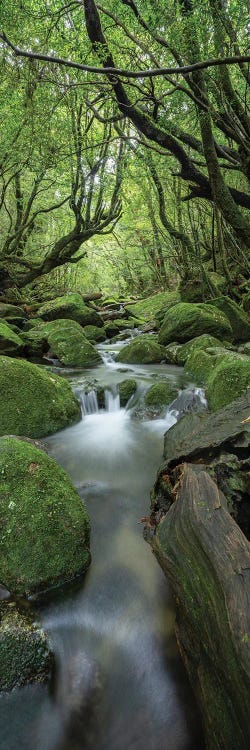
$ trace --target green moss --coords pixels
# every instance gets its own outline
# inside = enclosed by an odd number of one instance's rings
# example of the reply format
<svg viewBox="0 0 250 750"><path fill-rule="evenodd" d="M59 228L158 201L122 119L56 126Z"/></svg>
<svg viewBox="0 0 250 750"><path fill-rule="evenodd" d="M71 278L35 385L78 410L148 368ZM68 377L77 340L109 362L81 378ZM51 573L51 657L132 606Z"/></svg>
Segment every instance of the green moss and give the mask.
<svg viewBox="0 0 250 750"><path fill-rule="evenodd" d="M89 326L84 326L83 331L84 334L87 339L92 342L103 342L106 338L106 333L104 328L99 328L95 326L91 325L87 325Z"/></svg>
<svg viewBox="0 0 250 750"><path fill-rule="evenodd" d="M104 326L105 332L107 338L111 338L119 333L120 330L119 325L112 320L105 322Z"/></svg>
<svg viewBox="0 0 250 750"><path fill-rule="evenodd" d="M195 378L198 382L202 384L206 383L210 373L214 368L216 364L216 358L204 351L199 349L196 349L191 352L187 358L185 363L184 370Z"/></svg>
<svg viewBox="0 0 250 750"><path fill-rule="evenodd" d="M74 293L59 297L42 305L38 311L38 317L47 320L63 319L68 318L77 322L82 325L94 325L100 327L102 326L102 320L98 313L93 309L84 303L80 294Z"/></svg>
<svg viewBox="0 0 250 750"><path fill-rule="evenodd" d="M159 344L167 344L176 341L182 343L206 333L215 336L220 339L232 339L232 330L229 322L226 316L214 306L206 304L200 304L178 303L167 312L159 332Z"/></svg>
<svg viewBox="0 0 250 750"><path fill-rule="evenodd" d="M0 603L0 691L8 691L32 682L43 681L50 675L54 660L46 634L37 624L34 624L31 613L19 611L12 603Z"/></svg>
<svg viewBox="0 0 250 750"><path fill-rule="evenodd" d="M208 377L207 388L206 393L209 406L213 411L219 409L235 400L245 392L250 386L250 362L249 358L231 353L220 358L215 367Z"/></svg>
<svg viewBox="0 0 250 750"><path fill-rule="evenodd" d="M11 437L5 437L0 440L0 472L1 476L0 499L0 524L1 528L0 549L0 580L12 593L29 595L63 583L86 570L90 562L89 543L89 523L86 510L71 481L66 472L51 458L44 452L39 450L30 443Z"/></svg>
<svg viewBox="0 0 250 750"><path fill-rule="evenodd" d="M135 380L133 379L127 379L123 381L119 384L120 402L121 407L125 407L127 403L131 397L135 392L137 388L137 384Z"/></svg>
<svg viewBox="0 0 250 750"><path fill-rule="evenodd" d="M15 305L0 302L0 318L7 318L9 317L23 319L25 316L24 312L22 308Z"/></svg>
<svg viewBox="0 0 250 750"><path fill-rule="evenodd" d="M158 363L162 361L164 354L162 348L158 343L155 337L144 334L135 338L119 352L117 359L118 362L122 362L138 364L143 364Z"/></svg>
<svg viewBox="0 0 250 750"><path fill-rule="evenodd" d="M180 365L184 365L187 359L190 354L198 349L205 351L210 347L221 347L221 342L216 338L208 334L203 334L187 342L178 348L176 355L176 363Z"/></svg>
<svg viewBox="0 0 250 750"><path fill-rule="evenodd" d="M41 437L55 432L80 419L80 406L67 381L62 377L49 373L42 368L28 362L0 356L0 390L1 394L0 407L0 434L2 435L10 433L30 437Z"/></svg>
<svg viewBox="0 0 250 750"><path fill-rule="evenodd" d="M0 353L20 354L23 349L23 342L19 335L17 335L7 323L1 320L0 321Z"/></svg>
<svg viewBox="0 0 250 750"><path fill-rule="evenodd" d="M145 405L151 407L162 408L168 405L175 399L178 394L178 390L171 382L167 381L162 381L156 383L150 387L145 396Z"/></svg>
<svg viewBox="0 0 250 750"><path fill-rule="evenodd" d="M135 317L141 318L145 321L151 321L155 319L158 313L162 311L163 316L168 308L178 302L180 298L178 292L161 292L131 305L127 306L126 310L131 316L131 312Z"/></svg>
<svg viewBox="0 0 250 750"><path fill-rule="evenodd" d="M232 300L227 296L221 296L213 300L209 303L214 306L218 309L222 311L227 317L231 325L234 340L239 341L248 341L250 338L250 325L247 316L237 303Z"/></svg>
<svg viewBox="0 0 250 750"><path fill-rule="evenodd" d="M249 311L250 313L250 291L248 291L243 297L243 298L242 302L244 311L248 313Z"/></svg>
<svg viewBox="0 0 250 750"><path fill-rule="evenodd" d="M59 361L68 366L78 366L87 367L95 365L101 362L101 358L98 352L87 339L82 328L77 322L67 319L58 319L58 320L42 324L36 329L31 330L25 334L25 339L27 347L26 350L29 354L34 353L41 353L50 349L53 355L59 359Z"/></svg>
<svg viewBox="0 0 250 750"><path fill-rule="evenodd" d="M174 343L168 345L165 349L165 359L168 364L177 364L177 359L178 351L180 350L181 346L178 344L174 342Z"/></svg>

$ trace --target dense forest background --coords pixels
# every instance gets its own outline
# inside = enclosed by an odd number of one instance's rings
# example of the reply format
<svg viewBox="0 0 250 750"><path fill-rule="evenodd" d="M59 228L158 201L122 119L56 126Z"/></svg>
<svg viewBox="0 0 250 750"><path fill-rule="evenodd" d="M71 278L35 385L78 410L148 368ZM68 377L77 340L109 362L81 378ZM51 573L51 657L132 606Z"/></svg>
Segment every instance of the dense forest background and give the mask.
<svg viewBox="0 0 250 750"><path fill-rule="evenodd" d="M1 120L0 168L0 289L3 294L18 298L76 289L140 295L174 287L180 282L188 300L228 292L236 301L247 288L249 273L250 224L249 220L250 134L249 102L247 96L250 78L249 60L249 9L247 0L170 0L163 2L123 0L95 3L90 0L19 0L15 3L6 0L0 10Z"/></svg>

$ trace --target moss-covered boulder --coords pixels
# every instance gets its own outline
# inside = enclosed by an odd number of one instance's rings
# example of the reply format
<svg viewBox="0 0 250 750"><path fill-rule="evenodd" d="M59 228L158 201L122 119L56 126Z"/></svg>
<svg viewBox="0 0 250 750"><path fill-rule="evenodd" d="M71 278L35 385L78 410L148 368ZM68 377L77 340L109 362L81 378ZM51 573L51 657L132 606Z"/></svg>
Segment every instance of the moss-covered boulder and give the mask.
<svg viewBox="0 0 250 750"><path fill-rule="evenodd" d="M100 315L93 309L85 304L80 294L76 293L72 293L55 299L44 304L38 309L38 316L44 320L51 320L68 318L77 322L83 326L90 325L94 325L98 327L102 327L102 321Z"/></svg>
<svg viewBox="0 0 250 750"><path fill-rule="evenodd" d="M107 320L105 323L104 327L105 331L105 334L107 338L111 338L116 336L119 334L120 330L120 326L112 320Z"/></svg>
<svg viewBox="0 0 250 750"><path fill-rule="evenodd" d="M0 320L0 354L5 353L15 354L20 355L22 352L24 347L23 342L19 335L15 333L9 325L5 321Z"/></svg>
<svg viewBox="0 0 250 750"><path fill-rule="evenodd" d="M227 296L221 296L210 301L210 305L214 306L225 314L230 322L233 333L233 339L236 341L246 341L250 340L250 324L247 317L246 313L241 309L239 305Z"/></svg>
<svg viewBox="0 0 250 750"><path fill-rule="evenodd" d="M16 607L13 602L7 603L0 602L0 691L9 691L27 684L46 680L50 675L54 663L54 659L47 636L43 630L33 620L32 616L28 611L24 612Z"/></svg>
<svg viewBox="0 0 250 750"><path fill-rule="evenodd" d="M164 355L164 351L157 341L156 337L144 334L135 338L127 345L122 348L117 357L117 361L134 364L143 364L158 363L162 361Z"/></svg>
<svg viewBox="0 0 250 750"><path fill-rule="evenodd" d="M160 381L152 385L147 392L145 396L145 406L150 407L161 409L167 406L175 399L178 394L178 388L169 381L163 380L165 381Z"/></svg>
<svg viewBox="0 0 250 750"><path fill-rule="evenodd" d="M217 358L216 354L213 354L210 352L198 349L194 349L189 355L186 360L184 367L185 372L190 375L199 383L204 385L207 381L210 374L216 366ZM223 354L225 353L223 349Z"/></svg>
<svg viewBox="0 0 250 750"><path fill-rule="evenodd" d="M25 318L25 314L23 309L21 307L14 305L0 302L0 318L6 319L10 318L19 320Z"/></svg>
<svg viewBox="0 0 250 750"><path fill-rule="evenodd" d="M33 329L25 334L26 350L29 355L33 354L43 353L49 350L63 365L89 367L101 363L101 358L98 352L86 337L82 328L77 322L66 319L58 320L42 324L37 329Z"/></svg>
<svg viewBox="0 0 250 750"><path fill-rule="evenodd" d="M57 431L77 421L80 417L80 406L69 385L65 379L29 362L14 359L4 356L0 356L0 390L1 394L0 405L0 435L8 433L30 437L41 437Z"/></svg>
<svg viewBox="0 0 250 750"><path fill-rule="evenodd" d="M155 321L159 314L163 316L169 308L180 300L180 295L176 292L160 292L138 302L128 305L125 309L131 317L131 314L136 317L145 321Z"/></svg>
<svg viewBox="0 0 250 750"><path fill-rule="evenodd" d="M122 381L119 386L120 402L121 407L125 407L127 404L129 400L134 394L136 392L137 386L136 380L132 379L127 379L123 381Z"/></svg>
<svg viewBox="0 0 250 750"><path fill-rule="evenodd" d="M31 595L65 583L86 570L90 563L89 540L89 521L85 507L66 472L51 458L44 451L40 450L31 443L14 437L3 437L0 441L0 472L1 476L0 497L0 521L1 527L0 550L0 580L13 594Z"/></svg>
<svg viewBox="0 0 250 750"><path fill-rule="evenodd" d="M91 342L96 343L100 343L106 340L106 333L104 327L102 328L98 328L97 326L89 325L88 326L84 326L83 331L84 334L87 339Z"/></svg>
<svg viewBox="0 0 250 750"><path fill-rule="evenodd" d="M177 358L178 352L181 347L181 345L176 343L177 342L174 342L170 344L165 348L165 360L167 364L177 364Z"/></svg>
<svg viewBox="0 0 250 750"><path fill-rule="evenodd" d="M184 365L187 359L190 354L197 350L201 350L205 351L211 347L221 347L221 343L220 340L208 334L203 334L187 342L178 348L176 352L176 363L180 365Z"/></svg>
<svg viewBox="0 0 250 750"><path fill-rule="evenodd" d="M182 343L201 335L204 333L209 333L221 340L224 339L231 340L232 336L232 330L229 321L223 312L214 306L207 304L178 303L171 308L166 314L162 325L159 331L159 343L165 345L175 341Z"/></svg>
<svg viewBox="0 0 250 750"><path fill-rule="evenodd" d="M222 408L244 394L247 389L250 388L250 358L231 352L218 358L215 365L209 375L207 381L206 395L210 409L214 411Z"/></svg>

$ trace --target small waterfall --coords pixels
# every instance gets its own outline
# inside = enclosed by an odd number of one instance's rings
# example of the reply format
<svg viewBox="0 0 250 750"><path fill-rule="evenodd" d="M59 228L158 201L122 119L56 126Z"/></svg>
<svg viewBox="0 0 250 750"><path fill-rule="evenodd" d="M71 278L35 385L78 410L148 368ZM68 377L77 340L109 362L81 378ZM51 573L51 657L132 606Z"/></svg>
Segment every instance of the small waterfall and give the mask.
<svg viewBox="0 0 250 750"><path fill-rule="evenodd" d="M95 390L92 390L88 392L83 392L80 394L81 408L82 412L82 416L91 415L89 414L97 413L99 409L98 405L97 396Z"/></svg>
<svg viewBox="0 0 250 750"><path fill-rule="evenodd" d="M119 391L115 391L115 392L109 390L105 390L105 407L106 411L111 412L115 412L120 410L120 396Z"/></svg>
<svg viewBox="0 0 250 750"><path fill-rule="evenodd" d="M101 355L103 362L106 366L114 364L115 360L114 359L115 354L108 351L105 351L101 349L101 346L99 349L100 356Z"/></svg>
<svg viewBox="0 0 250 750"><path fill-rule="evenodd" d="M202 410L207 407L207 403L204 390L201 388L196 387L192 388L187 388L180 392L176 399L170 405L167 410L166 415L167 417L169 412L174 412L178 416L178 420L184 414Z"/></svg>

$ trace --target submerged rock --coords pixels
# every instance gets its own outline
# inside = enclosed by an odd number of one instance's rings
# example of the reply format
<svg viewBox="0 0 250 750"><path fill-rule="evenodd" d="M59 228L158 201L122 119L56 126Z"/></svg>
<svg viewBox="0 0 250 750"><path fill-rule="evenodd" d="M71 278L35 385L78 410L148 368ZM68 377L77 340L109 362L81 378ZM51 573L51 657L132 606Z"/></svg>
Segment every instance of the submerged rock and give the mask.
<svg viewBox="0 0 250 750"><path fill-rule="evenodd" d="M13 602L0 602L0 691L9 691L27 684L35 682L41 682L49 678L54 664L54 658L46 633L34 622L32 614L27 611L23 611L15 606Z"/></svg>
<svg viewBox="0 0 250 750"><path fill-rule="evenodd" d="M66 472L50 457L29 442L11 437L2 437L0 441L0 473L1 477L0 496L0 524L1 528L0 551L0 581L14 594L29 596L63 584L84 572L90 564L89 539L89 521L85 507Z"/></svg>
<svg viewBox="0 0 250 750"><path fill-rule="evenodd" d="M85 304L80 294L76 293L72 293L67 295L59 297L43 304L37 311L37 316L45 320L51 320L68 318L77 322L83 326L89 325L93 325L98 327L102 327L102 320L99 314L93 309Z"/></svg>
<svg viewBox="0 0 250 750"><path fill-rule="evenodd" d="M199 336L204 333L211 334L220 339L232 339L232 329L229 321L225 314L210 304L202 304L180 303L175 305L166 314L159 332L159 343L165 345L175 341L182 343Z"/></svg>
<svg viewBox="0 0 250 750"><path fill-rule="evenodd" d="M43 368L22 360L13 359L5 356L0 356L0 391L2 395L0 402L0 435L11 433L18 435L25 435L32 438L41 437L53 433L77 421L81 417L80 406L67 381L61 377L48 372Z"/></svg>
<svg viewBox="0 0 250 750"><path fill-rule="evenodd" d="M127 345L122 348L117 357L116 361L121 362L137 364L143 364L158 363L162 361L164 354L162 347L159 344L156 337L147 334L143 334L133 339L133 340Z"/></svg>

